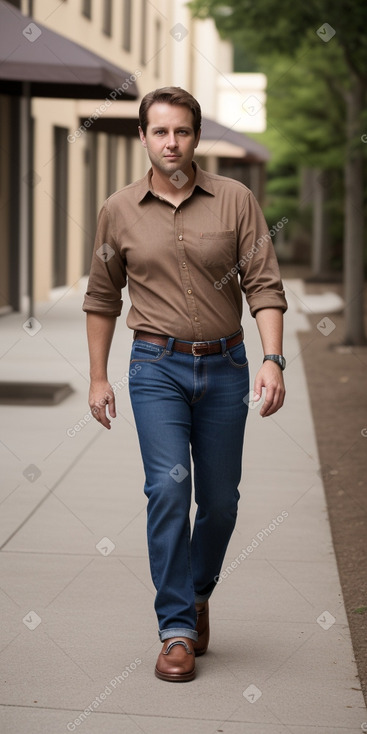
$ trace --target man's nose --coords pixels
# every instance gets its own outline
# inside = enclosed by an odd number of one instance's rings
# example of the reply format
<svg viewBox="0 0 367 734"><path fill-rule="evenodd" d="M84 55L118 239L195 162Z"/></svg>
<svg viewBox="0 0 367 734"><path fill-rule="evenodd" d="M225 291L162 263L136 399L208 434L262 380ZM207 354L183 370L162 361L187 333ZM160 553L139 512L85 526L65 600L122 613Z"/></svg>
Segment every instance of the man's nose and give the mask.
<svg viewBox="0 0 367 734"><path fill-rule="evenodd" d="M177 146L177 142L174 133L172 132L173 133L169 133L168 139L166 145L166 147L171 148L173 148Z"/></svg>

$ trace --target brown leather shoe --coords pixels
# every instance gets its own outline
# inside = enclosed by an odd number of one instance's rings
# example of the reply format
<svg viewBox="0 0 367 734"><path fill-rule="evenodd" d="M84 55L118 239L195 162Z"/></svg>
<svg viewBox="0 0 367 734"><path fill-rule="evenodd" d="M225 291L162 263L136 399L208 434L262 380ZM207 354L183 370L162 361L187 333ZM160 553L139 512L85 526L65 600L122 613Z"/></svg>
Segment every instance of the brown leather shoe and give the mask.
<svg viewBox="0 0 367 734"><path fill-rule="evenodd" d="M208 648L210 634L209 619L209 604L208 600L203 603L199 603L195 604L197 615L196 631L198 632L198 640L194 644L195 655L198 656L205 654Z"/></svg>
<svg viewBox="0 0 367 734"><path fill-rule="evenodd" d="M195 661L193 639L181 637L183 638L170 638L165 641L163 645L162 650L158 657L155 669L155 675L162 680L174 682L184 682L193 680L195 676Z"/></svg>

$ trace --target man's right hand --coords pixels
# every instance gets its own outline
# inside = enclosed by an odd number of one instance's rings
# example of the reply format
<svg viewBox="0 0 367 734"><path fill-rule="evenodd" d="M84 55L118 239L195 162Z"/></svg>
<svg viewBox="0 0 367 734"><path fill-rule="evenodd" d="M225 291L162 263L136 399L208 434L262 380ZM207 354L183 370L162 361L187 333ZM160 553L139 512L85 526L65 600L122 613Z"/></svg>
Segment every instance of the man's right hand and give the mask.
<svg viewBox="0 0 367 734"><path fill-rule="evenodd" d="M91 381L89 395L89 405L91 410L92 416L106 428L111 429L111 422L108 415L112 418L116 417L115 395L108 380L98 381L95 380ZM108 414L106 408L108 404Z"/></svg>

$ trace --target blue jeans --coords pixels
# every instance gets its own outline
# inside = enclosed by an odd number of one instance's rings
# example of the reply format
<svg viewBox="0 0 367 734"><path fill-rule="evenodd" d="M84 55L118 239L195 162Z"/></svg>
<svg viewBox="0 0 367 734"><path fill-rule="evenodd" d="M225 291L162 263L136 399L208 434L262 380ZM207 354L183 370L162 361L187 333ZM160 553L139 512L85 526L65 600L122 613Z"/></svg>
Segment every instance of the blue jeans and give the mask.
<svg viewBox="0 0 367 734"><path fill-rule="evenodd" d="M222 354L198 356L172 351L173 337L165 348L140 339L133 342L131 357L131 369L138 364L142 368L134 372L129 382L130 395L137 428L146 479L144 491L148 499L147 514L147 532L151 574L156 590L155 608L158 620L160 640L181 636L197 640L195 603L207 600L213 591L236 520L239 496L238 487L241 475L243 437L248 408L246 398L249 392L249 379L247 359L243 342L229 350L222 339ZM192 536L190 530L191 480L190 445L194 471L195 499L197 507Z"/></svg>

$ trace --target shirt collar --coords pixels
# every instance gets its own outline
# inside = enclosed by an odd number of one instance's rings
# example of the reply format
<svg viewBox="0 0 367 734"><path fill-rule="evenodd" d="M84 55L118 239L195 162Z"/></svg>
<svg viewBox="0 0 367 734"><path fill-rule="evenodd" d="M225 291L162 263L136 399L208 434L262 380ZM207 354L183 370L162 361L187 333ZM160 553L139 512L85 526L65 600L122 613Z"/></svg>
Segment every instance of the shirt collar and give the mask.
<svg viewBox="0 0 367 734"><path fill-rule="evenodd" d="M215 194L210 176L208 173L201 169L197 163L193 160L193 165L195 172L195 177L193 186L190 196L197 187L215 197ZM148 194L154 195L151 186L152 168L150 168L146 175L137 183L137 188L138 202L141 203Z"/></svg>

